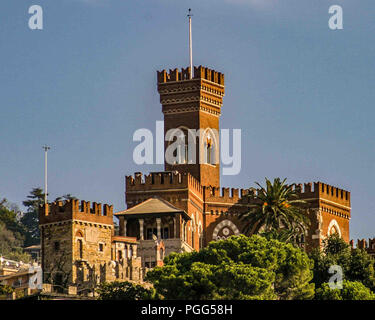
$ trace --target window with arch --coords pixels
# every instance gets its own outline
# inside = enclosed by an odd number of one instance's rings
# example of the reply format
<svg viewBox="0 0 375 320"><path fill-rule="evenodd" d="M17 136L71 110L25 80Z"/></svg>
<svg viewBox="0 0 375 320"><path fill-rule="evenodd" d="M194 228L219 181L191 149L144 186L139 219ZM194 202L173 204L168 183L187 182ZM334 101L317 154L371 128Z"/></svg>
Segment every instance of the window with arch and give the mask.
<svg viewBox="0 0 375 320"><path fill-rule="evenodd" d="M186 241L187 241L187 224L185 221L183 224L183 240Z"/></svg>
<svg viewBox="0 0 375 320"><path fill-rule="evenodd" d="M194 241L194 234L195 236L194 231L194 230L192 227L191 232L191 245L194 249L195 242Z"/></svg>
<svg viewBox="0 0 375 320"><path fill-rule="evenodd" d="M199 244L198 242L199 249L202 249L203 247L203 232L201 223L199 221L198 228L198 232Z"/></svg>
<svg viewBox="0 0 375 320"><path fill-rule="evenodd" d="M173 141L170 141L169 145L173 144L177 147L173 150L173 156L175 159L175 164L184 164L188 163L189 155L189 149L188 128L184 127L180 127L171 133L171 137L173 137Z"/></svg>
<svg viewBox="0 0 375 320"><path fill-rule="evenodd" d="M342 236L341 233L341 231L339 225L335 219L332 219L330 223L329 224L327 231L327 235L329 236L335 234L336 234L340 237Z"/></svg>
<svg viewBox="0 0 375 320"><path fill-rule="evenodd" d="M218 134L216 130L214 129L206 129L205 133L203 135L203 150L201 149L203 152L204 158L203 156L204 162L204 163L214 165L216 165L217 161L216 161L218 156L217 152L218 138Z"/></svg>
<svg viewBox="0 0 375 320"><path fill-rule="evenodd" d="M210 135L209 133L206 138L205 145L205 159L206 164L214 164L214 156L213 152L214 152L213 144L213 140Z"/></svg>
<svg viewBox="0 0 375 320"><path fill-rule="evenodd" d="M338 234L338 230L337 230L336 226L332 226L329 232L329 235Z"/></svg>
<svg viewBox="0 0 375 320"><path fill-rule="evenodd" d="M78 242L78 251L79 259L83 259L83 244L82 239L78 239L77 244Z"/></svg>

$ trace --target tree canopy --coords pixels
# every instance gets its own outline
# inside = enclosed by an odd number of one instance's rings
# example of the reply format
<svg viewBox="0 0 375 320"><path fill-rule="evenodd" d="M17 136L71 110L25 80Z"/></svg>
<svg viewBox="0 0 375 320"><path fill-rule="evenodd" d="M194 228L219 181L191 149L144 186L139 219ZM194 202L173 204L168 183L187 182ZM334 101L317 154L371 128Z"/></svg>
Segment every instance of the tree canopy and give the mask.
<svg viewBox="0 0 375 320"><path fill-rule="evenodd" d="M243 232L248 235L263 232L274 238L287 239L288 242L292 242L295 236L305 235L307 227L309 223L308 217L300 206L306 203L305 201L298 199L298 195L293 185L286 185L286 179L275 178L273 182L266 178L266 187L261 186L259 183L256 183L260 188L255 196L254 206L251 210L240 215L240 219L244 222ZM287 230L287 232L282 232L282 230ZM283 234L278 235L279 232Z"/></svg>
<svg viewBox="0 0 375 320"><path fill-rule="evenodd" d="M21 261L28 262L31 258L29 254L23 252L22 248L24 243L25 237L25 229L23 225L19 221L20 216L20 212L17 206L10 204L6 199L0 200L0 255L8 259Z"/></svg>
<svg viewBox="0 0 375 320"><path fill-rule="evenodd" d="M116 281L112 282L107 282L100 284L97 289L97 293L99 294L98 300L147 300L155 298L155 290L152 288L149 289L142 286L141 285L126 281L123 282Z"/></svg>
<svg viewBox="0 0 375 320"><path fill-rule="evenodd" d="M39 205L44 204L44 194L42 188L33 188L29 195L27 196L27 200L23 201L23 205L28 208L21 219L21 223L23 224L26 229L26 233L25 246L29 246L41 243L40 242L39 223Z"/></svg>
<svg viewBox="0 0 375 320"><path fill-rule="evenodd" d="M375 281L374 260L364 249L353 249L343 240L336 234L334 234L324 240L323 246L323 250L316 249L310 253L310 257L314 262L314 276L313 281L316 285L316 287L320 287L329 280L332 275L327 272L330 266L337 265L341 267L343 272L343 279L361 283L373 291L375 288Z"/></svg>
<svg viewBox="0 0 375 320"><path fill-rule="evenodd" d="M152 282L157 292L166 299L298 299L311 299L314 295L314 284L309 283L313 276L311 271L312 265L306 253L290 244L283 243L276 240L268 240L264 237L254 235L250 237L241 235L231 237L225 240L211 242L208 247L196 252L178 254L173 253L165 258L163 267L157 267L147 273L146 280Z"/></svg>
<svg viewBox="0 0 375 320"><path fill-rule="evenodd" d="M315 299L320 300L375 300L375 294L361 282L344 280L342 284L342 289L331 289L328 283L324 283L321 287L316 290L316 295Z"/></svg>

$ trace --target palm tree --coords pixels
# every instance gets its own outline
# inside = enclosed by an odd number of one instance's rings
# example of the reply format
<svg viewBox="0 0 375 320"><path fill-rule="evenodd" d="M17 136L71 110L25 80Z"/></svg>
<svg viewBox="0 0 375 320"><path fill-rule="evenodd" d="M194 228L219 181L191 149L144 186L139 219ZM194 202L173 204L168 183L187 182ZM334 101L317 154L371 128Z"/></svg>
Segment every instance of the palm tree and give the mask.
<svg viewBox="0 0 375 320"><path fill-rule="evenodd" d="M248 235L255 233L263 233L266 237L282 240L286 242L294 242L295 236L305 235L309 221L308 217L300 206L307 202L298 199L298 194L292 185L286 185L286 179L275 178L273 183L265 177L266 183L266 188L262 187L259 183L255 182L260 188L255 196L255 205L250 211L240 214L240 219L245 223L243 232Z"/></svg>

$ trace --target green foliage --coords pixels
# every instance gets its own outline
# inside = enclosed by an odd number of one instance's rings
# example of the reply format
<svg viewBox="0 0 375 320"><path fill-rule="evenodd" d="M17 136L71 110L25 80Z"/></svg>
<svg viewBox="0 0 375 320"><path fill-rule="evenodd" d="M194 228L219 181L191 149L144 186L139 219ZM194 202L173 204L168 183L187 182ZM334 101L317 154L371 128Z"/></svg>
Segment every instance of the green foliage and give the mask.
<svg viewBox="0 0 375 320"><path fill-rule="evenodd" d="M344 280L342 284L343 285L342 289L331 289L328 283L323 283L321 287L316 290L316 294L315 298L318 300L375 300L375 294L368 288L361 283L362 282Z"/></svg>
<svg viewBox="0 0 375 320"><path fill-rule="evenodd" d="M30 262L31 256L28 254L23 252L22 246L23 246L25 230L19 221L19 217L20 213L18 208L16 206L9 204L7 200L5 199L0 201L0 255L8 259L26 262Z"/></svg>
<svg viewBox="0 0 375 320"><path fill-rule="evenodd" d="M241 235L231 237L225 240L211 242L208 247L196 252L178 254L174 253L165 258L163 267L158 267L148 272L146 279L153 283L158 293L166 299L295 299L311 299L314 294L314 284L309 283L313 276L311 271L312 265L306 253L290 244L283 243L276 240L268 240L264 237L256 236L248 237Z"/></svg>
<svg viewBox="0 0 375 320"><path fill-rule="evenodd" d="M2 223L6 228L8 230L13 233L13 236L18 240L22 241L24 240L24 236L25 230L19 220L21 213L18 207L9 203L5 198L1 200L0 201L0 224Z"/></svg>
<svg viewBox="0 0 375 320"><path fill-rule="evenodd" d="M100 284L99 288L96 290L99 295L99 300L149 300L155 298L155 290L152 288L148 289L140 285L129 282L128 281L122 282L114 281L116 282L104 283Z"/></svg>
<svg viewBox="0 0 375 320"><path fill-rule="evenodd" d="M268 239L269 240L274 239L272 240L276 240L287 243L295 243L294 239L296 235L296 234L295 230L291 230L285 229L277 230L273 229L267 232L260 232L259 235L264 237Z"/></svg>
<svg viewBox="0 0 375 320"><path fill-rule="evenodd" d="M69 193L67 194L66 194L62 196L57 197L54 201L56 202L59 201L72 200L77 199L77 198L73 196Z"/></svg>
<svg viewBox="0 0 375 320"><path fill-rule="evenodd" d="M334 233L323 241L323 252L327 255L335 255L339 254L346 255L350 255L350 246L336 233Z"/></svg>
<svg viewBox="0 0 375 320"><path fill-rule="evenodd" d="M324 242L324 246L323 251L315 250L311 252L310 257L314 262L314 276L313 281L318 288L328 281L332 275L327 272L331 265L339 265L343 271L343 279L351 281L356 281L360 282L371 290L375 290L375 281L374 260L365 250L357 249L352 250L349 245L342 240L338 235L334 234L327 238Z"/></svg>
<svg viewBox="0 0 375 320"><path fill-rule="evenodd" d="M39 225L39 205L44 204L44 194L42 188L33 188L29 195L27 196L27 200L23 202L23 205L28 208L21 219L21 222L24 226L26 230L25 235L26 237L24 245L27 246L25 247L41 243L40 242Z"/></svg>
<svg viewBox="0 0 375 320"><path fill-rule="evenodd" d="M0 295L10 295L14 291L12 287L5 285L0 285Z"/></svg>
<svg viewBox="0 0 375 320"><path fill-rule="evenodd" d="M273 183L266 178L266 188L262 187L259 183L255 183L261 188L255 196L255 207L248 212L241 214L240 219L245 223L243 232L248 235L254 233L258 233L263 230L266 234L273 231L279 231L283 229L290 230L293 236L305 234L309 221L307 216L303 211L301 205L305 204L305 201L298 199L297 191L293 190L293 185L286 185L286 178L282 181L278 178L274 179ZM289 242L293 237L287 237Z"/></svg>

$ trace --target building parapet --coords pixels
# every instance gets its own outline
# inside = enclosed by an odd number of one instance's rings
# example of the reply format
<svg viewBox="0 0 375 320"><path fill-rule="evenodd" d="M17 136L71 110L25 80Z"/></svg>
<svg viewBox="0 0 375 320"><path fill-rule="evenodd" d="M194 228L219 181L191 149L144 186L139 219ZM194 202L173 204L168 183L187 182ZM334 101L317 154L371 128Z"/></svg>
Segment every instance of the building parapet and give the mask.
<svg viewBox="0 0 375 320"><path fill-rule="evenodd" d="M325 199L343 205L350 207L350 192L319 182L310 183L298 184L293 185L293 190L295 190L300 199ZM234 203L238 202L245 203L250 203L254 202L254 199L259 192L259 189L252 188L246 189L230 188L204 187L204 197L205 201L211 202Z"/></svg>
<svg viewBox="0 0 375 320"><path fill-rule="evenodd" d="M180 188L186 188L191 180L191 178L189 178L187 173L180 173L176 171L171 172L152 172L147 175L143 175L142 173L138 172L135 173L134 176L126 176L126 190L129 191L148 190L153 189Z"/></svg>
<svg viewBox="0 0 375 320"><path fill-rule="evenodd" d="M181 68L180 72L178 68L168 70L170 71L168 72L165 70L157 71L157 78L158 84L170 82L182 81L186 80L190 80L190 67L186 68ZM197 66L199 67L194 67L193 79L204 79L213 82L222 86L224 86L224 74L220 72L201 66Z"/></svg>
<svg viewBox="0 0 375 320"><path fill-rule="evenodd" d="M294 188L299 195L302 199L307 198L323 198L328 200L337 202L343 205L350 207L350 192L330 185L320 182L308 182L310 183L298 184L294 184Z"/></svg>
<svg viewBox="0 0 375 320"><path fill-rule="evenodd" d="M93 202L91 206L90 201L86 201L82 200L80 203L78 199L70 199L72 200L61 201L57 201L46 205L44 204L39 207L39 225L43 224L62 221L69 220L79 220L98 223L109 224L113 224L113 205L104 204Z"/></svg>

